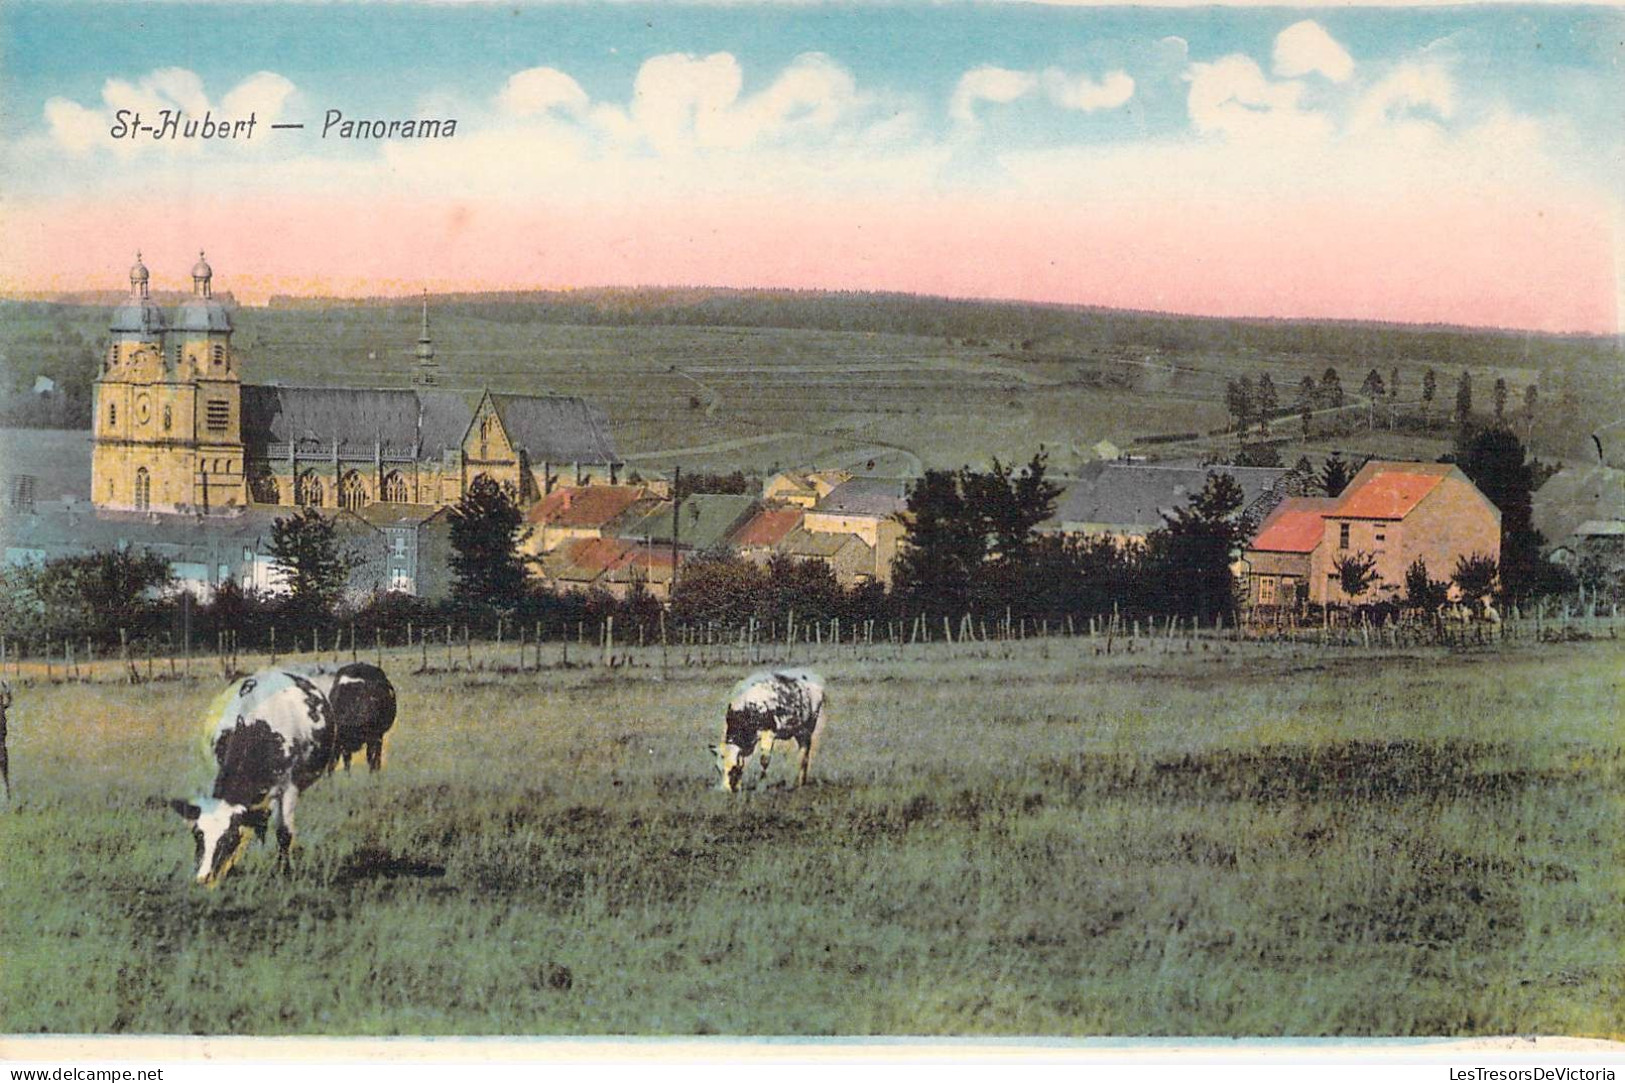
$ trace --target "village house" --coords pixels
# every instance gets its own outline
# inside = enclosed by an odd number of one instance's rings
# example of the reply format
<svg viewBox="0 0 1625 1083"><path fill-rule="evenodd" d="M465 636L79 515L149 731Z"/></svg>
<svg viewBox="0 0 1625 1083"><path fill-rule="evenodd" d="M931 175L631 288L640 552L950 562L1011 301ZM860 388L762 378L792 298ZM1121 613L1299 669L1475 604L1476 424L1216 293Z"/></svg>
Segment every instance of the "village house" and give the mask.
<svg viewBox="0 0 1625 1083"><path fill-rule="evenodd" d="M812 508L838 486L851 478L850 472L838 470L792 470L778 473L769 478L763 485L762 498L764 502L778 502L805 508Z"/></svg>
<svg viewBox="0 0 1625 1083"><path fill-rule="evenodd" d="M1301 600L1316 604L1347 604L1353 601L1342 589L1336 565L1337 559L1362 553L1374 558L1375 585L1357 601L1402 600L1406 571L1416 559L1423 561L1432 580L1448 581L1460 558L1478 555L1500 560L1500 512L1453 464L1373 461L1364 465L1338 498L1287 498L1265 520L1244 554L1248 603L1255 605L1289 605Z"/></svg>
<svg viewBox="0 0 1625 1083"><path fill-rule="evenodd" d="M735 530L728 540L728 544L745 559L764 566L779 549L785 539L800 527L805 513L805 508L794 504L763 506Z"/></svg>
<svg viewBox="0 0 1625 1083"><path fill-rule="evenodd" d="M1243 521L1261 519L1265 509L1281 498L1280 483L1288 472L1281 468L1221 466L1188 466L1099 462L1086 465L1075 479L1066 483L1053 516L1040 528L1049 532L1108 538L1120 544L1142 541L1179 509L1189 509L1191 498L1202 492L1211 472L1227 473L1241 488L1244 500L1236 518Z"/></svg>
<svg viewBox="0 0 1625 1083"><path fill-rule="evenodd" d="M652 510L661 503L646 487L631 485L565 485L556 488L527 510L525 519L530 531L521 548L532 556L548 553L571 541L604 537L610 525L639 503Z"/></svg>
<svg viewBox="0 0 1625 1083"><path fill-rule="evenodd" d="M628 597L636 584L640 584L654 597L662 601L669 600L673 579L674 555L669 545L660 546L613 537L589 537L568 541L541 559L541 574L548 588L559 591L587 591L600 588L619 600Z"/></svg>
<svg viewBox="0 0 1625 1083"><path fill-rule="evenodd" d="M869 556L863 570L852 573L887 584L891 583L892 565L905 532L908 480L896 478L855 477L835 487L804 515L800 530L809 535L853 535L867 547ZM848 559L855 559L856 551L847 549Z"/></svg>

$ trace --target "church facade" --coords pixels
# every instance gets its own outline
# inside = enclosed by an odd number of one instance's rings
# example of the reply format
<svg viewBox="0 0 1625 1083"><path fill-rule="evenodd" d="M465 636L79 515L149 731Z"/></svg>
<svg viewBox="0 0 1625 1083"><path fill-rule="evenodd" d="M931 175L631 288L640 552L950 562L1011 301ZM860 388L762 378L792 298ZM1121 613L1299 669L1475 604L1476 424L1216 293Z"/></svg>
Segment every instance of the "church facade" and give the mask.
<svg viewBox="0 0 1625 1083"><path fill-rule="evenodd" d="M577 397L499 394L441 387L425 308L411 388L296 387L245 382L228 309L212 296L212 270L201 254L192 271L193 294L168 317L150 297L150 275L139 256L130 273L130 297L113 312L110 346L94 386L92 501L108 509L180 513L216 512L253 505L306 506L357 511L378 503L437 508L455 503L481 474L510 486L524 504L541 498L559 481L614 480L620 465L601 410Z"/></svg>

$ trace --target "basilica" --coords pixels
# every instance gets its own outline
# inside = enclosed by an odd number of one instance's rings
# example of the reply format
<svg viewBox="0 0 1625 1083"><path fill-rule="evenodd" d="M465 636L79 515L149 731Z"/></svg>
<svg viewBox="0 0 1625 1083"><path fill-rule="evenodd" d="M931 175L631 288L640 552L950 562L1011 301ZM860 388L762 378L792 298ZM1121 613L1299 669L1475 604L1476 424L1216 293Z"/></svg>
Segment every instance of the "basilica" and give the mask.
<svg viewBox="0 0 1625 1083"><path fill-rule="evenodd" d="M92 502L100 508L166 513L212 513L259 504L358 510L377 504L439 508L455 503L481 474L508 485L527 504L547 494L559 481L614 480L619 464L602 410L576 397L457 390L442 386L425 307L410 388L303 387L247 383L233 343L231 314L212 294L213 271L201 252L191 271L192 295L167 315L149 294L149 273L138 255L130 274L130 295L113 313L110 345L94 387Z"/></svg>

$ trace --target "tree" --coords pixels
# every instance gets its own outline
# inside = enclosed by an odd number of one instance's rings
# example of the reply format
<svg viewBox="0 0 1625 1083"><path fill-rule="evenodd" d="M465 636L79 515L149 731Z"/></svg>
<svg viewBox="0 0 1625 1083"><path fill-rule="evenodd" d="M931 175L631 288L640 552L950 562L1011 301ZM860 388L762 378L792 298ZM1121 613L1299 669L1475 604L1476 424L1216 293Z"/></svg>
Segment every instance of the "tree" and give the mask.
<svg viewBox="0 0 1625 1083"><path fill-rule="evenodd" d="M270 549L273 566L281 575L288 595L284 610L288 617L301 626L327 619L341 596L348 573L359 563L354 553L340 548L336 520L324 516L313 506L294 514L278 518L273 522Z"/></svg>
<svg viewBox="0 0 1625 1083"><path fill-rule="evenodd" d="M1334 367L1328 367L1322 375L1319 391L1320 395L1320 405L1325 408L1337 408L1343 406L1344 396L1339 376Z"/></svg>
<svg viewBox="0 0 1625 1083"><path fill-rule="evenodd" d="M1475 434L1458 461L1458 466L1474 484L1501 512L1501 543L1500 576L1502 588L1510 598L1520 598L1539 592L1544 570L1540 552L1546 539L1532 525L1532 494L1535 487L1535 465L1527 460L1525 447L1511 432L1503 428L1491 428Z"/></svg>
<svg viewBox="0 0 1625 1083"><path fill-rule="evenodd" d="M1493 385L1492 398L1495 420L1499 423L1503 422L1509 393L1507 383L1504 377L1498 377Z"/></svg>
<svg viewBox="0 0 1625 1083"><path fill-rule="evenodd" d="M1432 404L1436 396L1437 388L1437 381L1436 372L1431 368L1427 368L1423 378L1423 389L1424 425L1429 423Z"/></svg>
<svg viewBox="0 0 1625 1083"><path fill-rule="evenodd" d="M529 533L524 527L523 516L510 490L487 475L476 477L457 504L448 511L454 596L460 603L504 609L517 605L527 591L527 572L517 547Z"/></svg>
<svg viewBox="0 0 1625 1083"><path fill-rule="evenodd" d="M1268 421L1279 411L1278 393L1268 372L1260 374L1255 397L1256 413L1261 430L1268 430Z"/></svg>
<svg viewBox="0 0 1625 1083"><path fill-rule="evenodd" d="M909 521L898 557L894 563L894 590L916 610L925 609L937 614L960 614L968 609L972 583L986 552L985 539L968 513L955 471L929 470L911 487L907 503Z"/></svg>
<svg viewBox="0 0 1625 1083"><path fill-rule="evenodd" d="M1327 497L1337 497L1344 491L1356 472L1354 467L1343 458L1339 452L1333 451L1324 462L1319 476L1321 489Z"/></svg>
<svg viewBox="0 0 1625 1083"><path fill-rule="evenodd" d="M1374 410L1376 401L1385 395L1385 387L1381 374L1374 368L1369 371L1361 385L1360 393L1367 400L1368 412L1368 429L1374 429Z"/></svg>
<svg viewBox="0 0 1625 1083"><path fill-rule="evenodd" d="M108 550L52 559L36 569L23 569L25 593L31 593L38 602L47 633L115 640L121 627L134 636L152 631L159 614L158 595L172 583L167 560L149 551Z"/></svg>
<svg viewBox="0 0 1625 1083"><path fill-rule="evenodd" d="M1389 430L1396 428L1399 401L1400 385L1400 371L1397 365L1391 369L1390 377L1387 387L1389 403Z"/></svg>
<svg viewBox="0 0 1625 1083"><path fill-rule="evenodd" d="M1164 517L1166 523L1148 536L1146 557L1151 606L1159 612L1211 620L1222 614L1234 614L1236 584L1230 566L1243 537L1234 517L1246 499L1240 486L1229 473L1209 472L1203 490L1190 498L1189 506Z"/></svg>
<svg viewBox="0 0 1625 1083"><path fill-rule="evenodd" d="M1525 387L1524 398L1524 416L1526 431L1525 439L1529 440L1532 436L1532 427L1538 405L1538 390L1536 384L1531 384Z"/></svg>
<svg viewBox="0 0 1625 1083"><path fill-rule="evenodd" d="M1313 377L1305 375L1299 384L1295 404L1295 408L1299 414L1302 425L1302 433L1305 438L1309 436L1313 411L1316 407L1318 396L1318 389Z"/></svg>
<svg viewBox="0 0 1625 1083"><path fill-rule="evenodd" d="M1470 420L1472 411L1472 383L1471 374L1464 370L1459 378L1456 396L1456 407L1455 418L1458 425L1464 425Z"/></svg>
<svg viewBox="0 0 1625 1083"><path fill-rule="evenodd" d="M1376 556L1360 551L1340 555L1334 559L1333 566L1343 593L1351 599L1357 599L1367 591L1381 576L1375 572Z"/></svg>
<svg viewBox="0 0 1625 1083"><path fill-rule="evenodd" d="M799 619L826 621L841 614L844 607L845 595L832 568L826 561L818 559L802 559L784 554L774 554L767 562L763 610L757 615L764 620L780 618L793 611Z"/></svg>
<svg viewBox="0 0 1625 1083"><path fill-rule="evenodd" d="M672 597L672 613L678 620L691 623L717 622L725 626L737 626L745 623L760 611L767 592L768 576L760 567L729 551L708 551L694 556L684 564Z"/></svg>
<svg viewBox="0 0 1625 1083"><path fill-rule="evenodd" d="M1494 589L1499 570L1496 560L1485 554L1475 553L1470 556L1458 556L1452 579L1464 599L1474 601L1489 596Z"/></svg>
<svg viewBox="0 0 1625 1083"><path fill-rule="evenodd" d="M1405 579L1406 603L1409 607L1425 614L1435 613L1448 599L1448 583L1430 578L1425 560L1418 558L1408 567Z"/></svg>
<svg viewBox="0 0 1625 1083"><path fill-rule="evenodd" d="M1275 445L1265 442L1257 443L1243 443L1240 449L1230 460L1232 465L1251 467L1280 467L1283 461Z"/></svg>
<svg viewBox="0 0 1625 1083"><path fill-rule="evenodd" d="M1243 377L1242 379L1228 381L1226 385L1226 406L1232 420L1232 428L1239 433L1244 433L1248 427L1254 411L1254 392L1250 379Z"/></svg>

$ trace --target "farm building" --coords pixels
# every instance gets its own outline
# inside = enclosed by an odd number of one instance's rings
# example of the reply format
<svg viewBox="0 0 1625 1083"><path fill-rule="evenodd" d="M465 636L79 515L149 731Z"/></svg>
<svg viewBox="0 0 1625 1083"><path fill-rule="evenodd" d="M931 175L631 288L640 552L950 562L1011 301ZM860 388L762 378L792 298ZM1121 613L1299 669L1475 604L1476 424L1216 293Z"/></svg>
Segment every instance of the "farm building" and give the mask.
<svg viewBox="0 0 1625 1083"><path fill-rule="evenodd" d="M1452 464L1372 461L1365 464L1338 498L1287 498L1266 518L1244 555L1249 603L1256 605L1278 605L1303 600L1318 604L1350 602L1340 585L1335 563L1340 557L1362 553L1375 557L1375 587L1363 600L1392 600L1403 591L1406 571L1416 559L1424 562L1432 579L1447 580L1461 557L1484 555L1500 560L1500 511Z"/></svg>
<svg viewBox="0 0 1625 1083"><path fill-rule="evenodd" d="M1176 466L1103 462L1086 465L1078 478L1066 484L1054 514L1041 529L1059 533L1108 537L1120 543L1141 540L1165 524L1165 517L1189 506L1191 498L1203 490L1210 472L1228 473L1240 486L1244 495L1238 518L1261 515L1263 509L1281 498L1280 483L1287 471L1281 468Z"/></svg>
<svg viewBox="0 0 1625 1083"><path fill-rule="evenodd" d="M908 479L857 476L835 487L804 515L801 530L808 535L852 535L867 546L872 555L866 569L859 574L890 584L892 564L905 531L904 517L907 505Z"/></svg>
<svg viewBox="0 0 1625 1083"><path fill-rule="evenodd" d="M811 508L842 483L850 479L850 473L838 470L821 471L784 471L770 477L763 485L762 500L769 502L780 502L804 508Z"/></svg>
<svg viewBox="0 0 1625 1083"><path fill-rule="evenodd" d="M95 383L91 499L101 508L174 513L261 504L356 510L374 503L448 506L482 474L507 483L527 502L546 496L557 480L613 479L620 465L602 411L576 397L501 394L441 388L425 309L411 389L276 386L245 383L228 310L212 293L213 270L201 256L192 270L193 294L168 317L149 294L149 272L138 258L130 273L130 296L113 312L110 346Z"/></svg>
<svg viewBox="0 0 1625 1083"><path fill-rule="evenodd" d="M599 485L566 485L556 488L527 510L525 518L532 532L525 542L525 550L532 554L548 553L571 541L604 537L610 525L638 504L651 511L661 503L649 490L641 486Z"/></svg>
<svg viewBox="0 0 1625 1083"><path fill-rule="evenodd" d="M551 588L557 590L579 590L602 589L617 598L627 598L635 583L640 583L655 597L664 601L669 598L672 584L673 554L669 545L654 545L613 537L591 537L568 541L544 557L541 563L543 580Z"/></svg>
<svg viewBox="0 0 1625 1083"><path fill-rule="evenodd" d="M787 538L801 526L806 510L798 504L762 506L729 537L729 545L746 559L763 565L776 552Z"/></svg>
<svg viewBox="0 0 1625 1083"><path fill-rule="evenodd" d="M676 542L682 550L699 551L724 546L731 534L748 519L757 506L756 498L746 495L699 493L686 497L676 518ZM605 533L629 541L640 541L670 548L673 543L674 520L671 501L666 500L636 503L607 526Z"/></svg>

